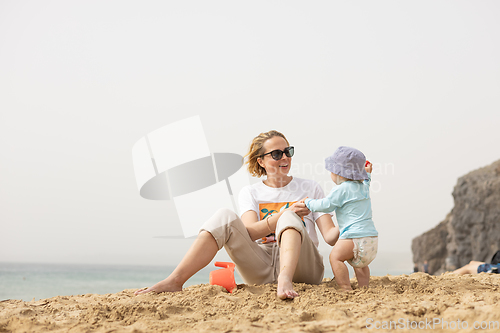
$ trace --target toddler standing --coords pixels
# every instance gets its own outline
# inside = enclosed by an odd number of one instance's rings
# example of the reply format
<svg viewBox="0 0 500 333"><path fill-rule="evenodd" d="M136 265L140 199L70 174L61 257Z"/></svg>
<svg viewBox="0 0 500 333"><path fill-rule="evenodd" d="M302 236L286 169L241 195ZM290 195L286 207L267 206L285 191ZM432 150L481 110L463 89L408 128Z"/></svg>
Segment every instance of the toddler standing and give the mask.
<svg viewBox="0 0 500 333"><path fill-rule="evenodd" d="M334 246L330 255L330 261L335 279L338 285L345 290L352 290L347 267L343 261L347 261L353 267L360 287L369 286L370 271L368 266L376 256L378 244L378 233L373 223L369 189L371 178L372 164L368 162L362 152L353 148L341 146L329 157L325 161L326 169L331 172L331 178L338 186L334 187L327 197L322 199L305 199L306 206L313 212L331 212L335 211L340 231L339 239Z"/></svg>

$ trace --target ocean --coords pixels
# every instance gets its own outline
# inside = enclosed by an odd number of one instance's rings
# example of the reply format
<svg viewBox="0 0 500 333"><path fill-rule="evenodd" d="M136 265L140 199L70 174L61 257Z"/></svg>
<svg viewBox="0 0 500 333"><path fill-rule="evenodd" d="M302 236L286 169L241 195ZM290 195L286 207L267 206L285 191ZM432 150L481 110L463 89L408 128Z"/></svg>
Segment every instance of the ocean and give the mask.
<svg viewBox="0 0 500 333"><path fill-rule="evenodd" d="M175 267L171 266L88 265L56 264L0 263L0 301L9 299L13 299L26 301L37 300L59 296L90 294L101 294L116 293L126 289L137 289L150 286L167 277ZM209 272L217 268L210 265L196 274L185 283L184 288L193 285L209 283ZM377 271L373 270L371 275L397 275L410 273L403 271ZM331 269L325 267L325 277L333 277ZM241 278L235 271L235 280L237 284L243 283Z"/></svg>
<svg viewBox="0 0 500 333"><path fill-rule="evenodd" d="M58 264L0 263L0 300L13 299L27 301L43 299L61 295L102 294L115 293L127 289L137 289L150 286L167 277L175 267L171 266L156 266L80 265ZM210 269L206 268L200 271L187 281L184 287L199 284L209 283L209 274L215 267ZM235 279L237 283L243 283L236 274Z"/></svg>

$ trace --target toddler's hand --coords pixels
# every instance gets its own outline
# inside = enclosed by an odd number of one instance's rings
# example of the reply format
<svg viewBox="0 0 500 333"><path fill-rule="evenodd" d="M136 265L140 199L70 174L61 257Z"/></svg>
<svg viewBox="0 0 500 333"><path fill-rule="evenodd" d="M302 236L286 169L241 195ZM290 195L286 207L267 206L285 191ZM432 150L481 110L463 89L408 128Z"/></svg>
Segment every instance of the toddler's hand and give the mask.
<svg viewBox="0 0 500 333"><path fill-rule="evenodd" d="M372 163L368 161L366 161L365 165L365 169L367 173L372 173Z"/></svg>

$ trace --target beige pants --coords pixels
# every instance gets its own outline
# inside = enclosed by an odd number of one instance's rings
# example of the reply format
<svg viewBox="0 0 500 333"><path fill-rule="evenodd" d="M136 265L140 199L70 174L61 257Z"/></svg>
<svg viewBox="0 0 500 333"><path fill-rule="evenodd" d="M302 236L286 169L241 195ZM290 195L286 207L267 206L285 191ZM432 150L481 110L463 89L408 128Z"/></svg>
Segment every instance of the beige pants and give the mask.
<svg viewBox="0 0 500 333"><path fill-rule="evenodd" d="M232 260L235 264L239 274L247 284L256 284L275 283L279 274L279 248L278 243L272 243L260 244L252 241L242 221L233 211L226 209L220 209L201 227L200 231L208 231L216 240L219 250L224 247ZM312 284L318 284L322 281L324 270L323 259L310 238L299 216L291 211L285 211L278 221L276 231L277 239L280 240L283 231L290 228L297 230L302 236L302 244L298 264L292 281Z"/></svg>

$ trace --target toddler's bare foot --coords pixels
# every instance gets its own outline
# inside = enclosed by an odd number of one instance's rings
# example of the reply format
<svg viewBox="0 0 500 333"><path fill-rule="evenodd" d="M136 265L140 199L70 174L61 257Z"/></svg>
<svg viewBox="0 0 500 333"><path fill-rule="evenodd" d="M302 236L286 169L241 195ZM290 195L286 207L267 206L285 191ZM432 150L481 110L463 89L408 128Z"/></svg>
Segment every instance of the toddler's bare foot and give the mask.
<svg viewBox="0 0 500 333"><path fill-rule="evenodd" d="M344 288L340 288L339 291L342 293L350 293L355 291L351 288L351 289Z"/></svg>
<svg viewBox="0 0 500 333"><path fill-rule="evenodd" d="M143 294L151 292L161 293L162 292L171 292L182 291L182 285L179 285L175 283L170 282L168 278L164 280L159 282L153 286L146 289L142 289L138 290L134 293L136 295Z"/></svg>
<svg viewBox="0 0 500 333"><path fill-rule="evenodd" d="M299 296L297 292L294 291L293 286L291 279L289 279L280 275L278 278L277 293L278 298L283 299L288 299L286 298L292 299L298 296Z"/></svg>

